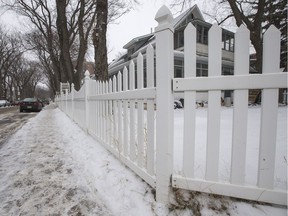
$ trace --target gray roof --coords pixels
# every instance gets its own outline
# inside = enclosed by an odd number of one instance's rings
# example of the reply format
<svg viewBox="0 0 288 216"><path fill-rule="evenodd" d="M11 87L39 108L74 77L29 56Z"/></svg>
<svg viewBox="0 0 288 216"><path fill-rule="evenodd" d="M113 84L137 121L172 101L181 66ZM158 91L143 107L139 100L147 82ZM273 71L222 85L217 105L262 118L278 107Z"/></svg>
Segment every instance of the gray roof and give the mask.
<svg viewBox="0 0 288 216"><path fill-rule="evenodd" d="M187 10L183 13L178 16L179 17L174 18L173 23L173 27L176 28L187 16L188 15L193 11L194 16L198 19L205 21L203 16L198 7L196 3L194 6Z"/></svg>
<svg viewBox="0 0 288 216"><path fill-rule="evenodd" d="M139 41L144 40L147 38L148 38L154 35L154 33L152 33L144 35L134 38L128 42L128 43L123 46L124 49L127 49L128 48L133 44Z"/></svg>
<svg viewBox="0 0 288 216"><path fill-rule="evenodd" d="M173 27L176 28L193 10L193 13L195 17L196 18L204 21L204 19L196 3L195 5L184 12L180 14L180 15L173 19ZM124 49L128 49L130 46L139 41L147 39L155 34L153 33L148 34L144 35L134 38L128 42L128 43L123 46Z"/></svg>

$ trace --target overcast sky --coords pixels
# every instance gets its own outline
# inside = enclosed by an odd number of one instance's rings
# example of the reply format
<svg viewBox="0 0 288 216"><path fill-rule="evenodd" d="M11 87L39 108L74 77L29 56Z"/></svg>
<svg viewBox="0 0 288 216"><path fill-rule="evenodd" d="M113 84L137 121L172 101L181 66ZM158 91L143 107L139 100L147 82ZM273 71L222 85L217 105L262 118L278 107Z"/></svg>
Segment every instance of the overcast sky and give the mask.
<svg viewBox="0 0 288 216"><path fill-rule="evenodd" d="M165 4L171 11L174 17L178 16L180 8L171 8L170 6L173 0L140 0L141 4L134 10L120 18L118 21L119 24L112 24L108 26L108 48L109 52L108 57L111 62L119 52L123 50L123 46L129 42L132 39L139 36L151 33L157 25L157 23L154 18L157 12L161 6ZM201 10L204 5L205 7L205 0L195 0L195 2Z"/></svg>

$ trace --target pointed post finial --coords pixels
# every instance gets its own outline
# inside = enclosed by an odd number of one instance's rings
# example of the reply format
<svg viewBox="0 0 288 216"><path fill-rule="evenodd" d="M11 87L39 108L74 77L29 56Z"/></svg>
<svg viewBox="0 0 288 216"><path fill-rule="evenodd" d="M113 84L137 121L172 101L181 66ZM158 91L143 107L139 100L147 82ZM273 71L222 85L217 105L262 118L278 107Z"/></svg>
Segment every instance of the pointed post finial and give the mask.
<svg viewBox="0 0 288 216"><path fill-rule="evenodd" d="M84 76L85 74L85 79L90 79L90 72L87 70L86 69Z"/></svg>
<svg viewBox="0 0 288 216"><path fill-rule="evenodd" d="M172 24L173 20L173 16L171 12L166 5L163 5L158 11L156 14L155 19L158 23L158 25L155 29L155 31L161 31L161 30L169 28L170 29L173 31L173 27Z"/></svg>

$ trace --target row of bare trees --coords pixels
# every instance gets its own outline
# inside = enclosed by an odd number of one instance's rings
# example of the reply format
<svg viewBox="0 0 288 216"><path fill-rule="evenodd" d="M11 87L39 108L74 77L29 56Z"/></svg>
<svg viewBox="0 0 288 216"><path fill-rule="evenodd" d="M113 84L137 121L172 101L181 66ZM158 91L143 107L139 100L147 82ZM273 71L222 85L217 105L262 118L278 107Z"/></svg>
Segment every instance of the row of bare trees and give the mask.
<svg viewBox="0 0 288 216"><path fill-rule="evenodd" d="M24 56L25 48L24 49L23 37L19 34L9 34L2 25L0 28L0 99L7 99L11 101L22 98L27 97L31 97L35 91L37 83L43 78L41 71L41 65L36 62L27 60Z"/></svg>
<svg viewBox="0 0 288 216"><path fill-rule="evenodd" d="M79 91L84 73L83 65L85 64L88 47L94 45L95 60L94 71L96 78L100 80L108 79L108 66L107 57L106 34L108 22L114 21L122 15L130 10L137 2L137 0L53 0L2 0L2 5L8 10L13 10L19 15L26 17L31 24L25 35L25 48L35 53L42 68L41 72L47 78L49 87L54 93L59 92L59 82L65 82L74 83L75 89Z"/></svg>

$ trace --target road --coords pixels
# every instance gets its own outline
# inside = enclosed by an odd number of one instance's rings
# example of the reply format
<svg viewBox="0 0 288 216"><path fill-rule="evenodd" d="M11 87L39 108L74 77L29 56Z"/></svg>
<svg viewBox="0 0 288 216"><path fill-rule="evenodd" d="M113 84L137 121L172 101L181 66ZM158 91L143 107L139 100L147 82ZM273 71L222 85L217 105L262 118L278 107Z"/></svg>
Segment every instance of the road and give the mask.
<svg viewBox="0 0 288 216"><path fill-rule="evenodd" d="M0 108L0 149L8 138L13 134L27 122L30 118L34 117L34 116L38 114L34 112L30 113L29 112L25 113L20 113L19 111L19 107L17 106L13 106L15 107L10 107Z"/></svg>

